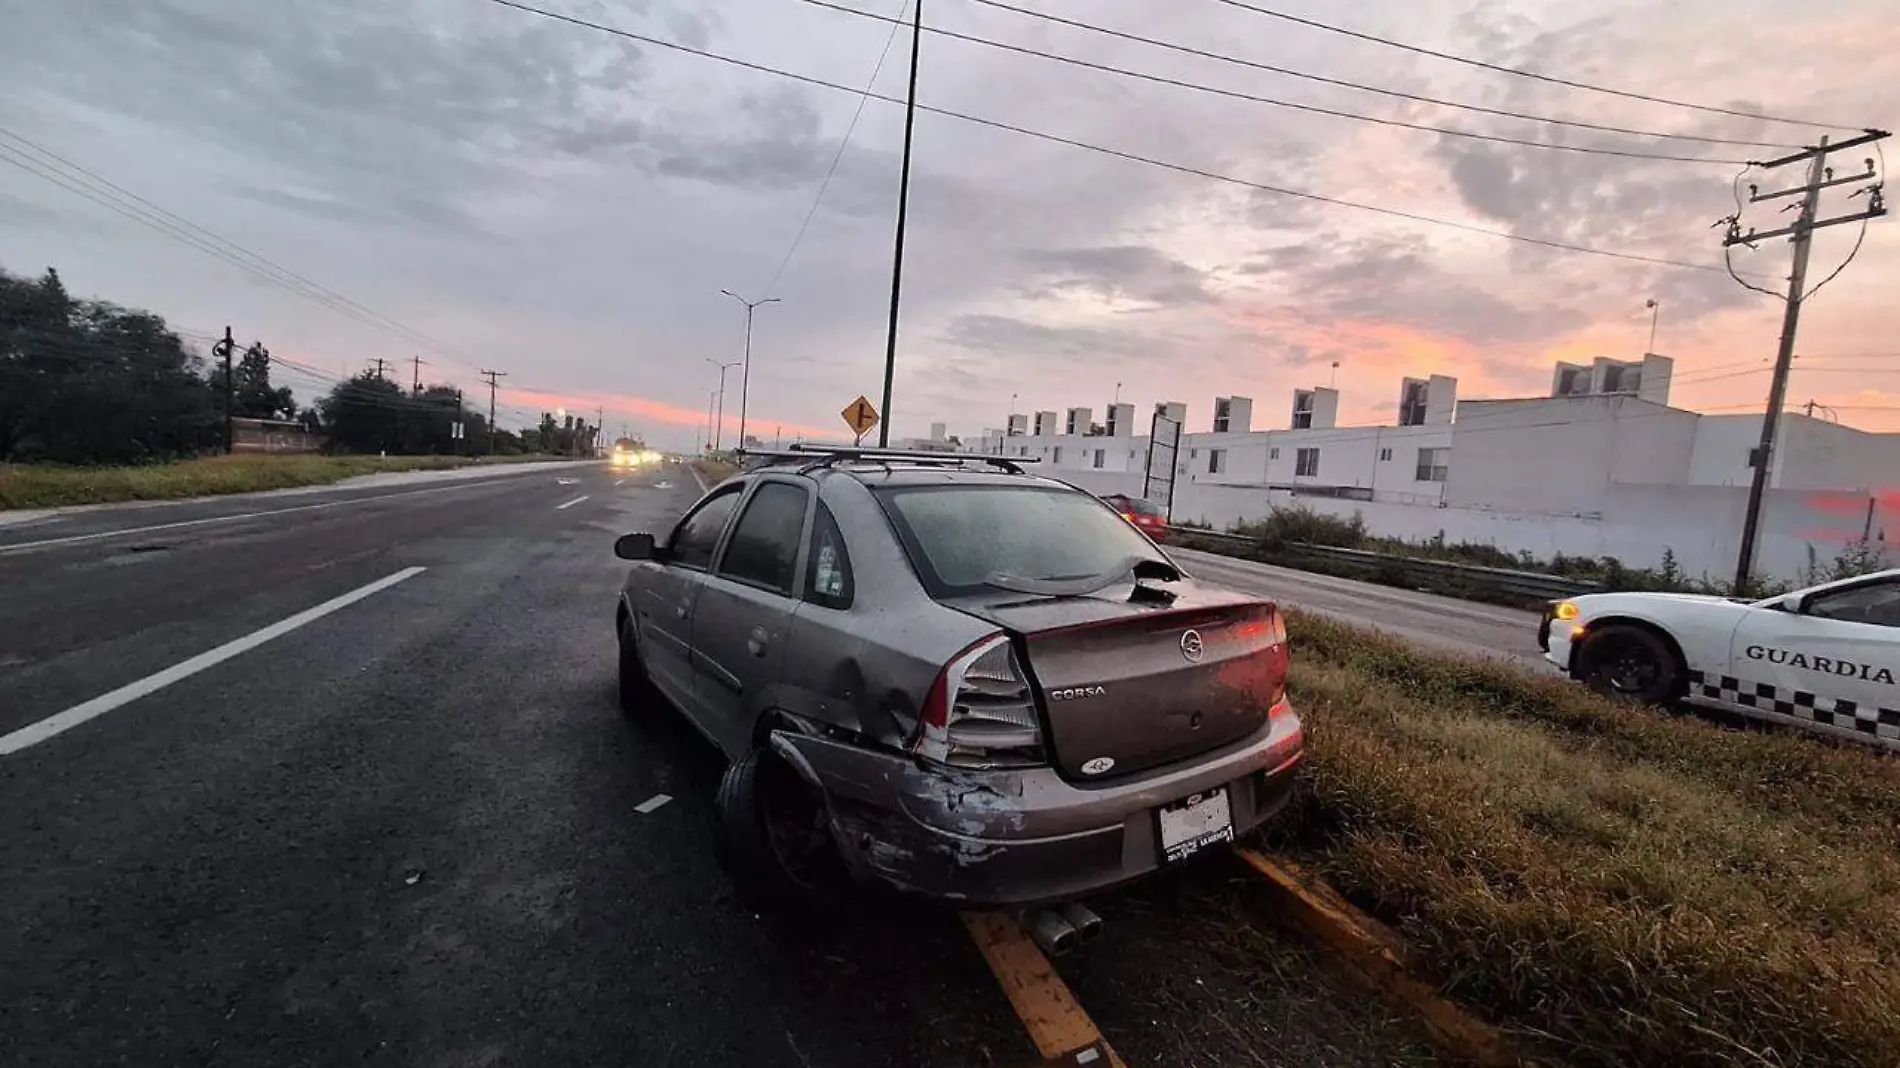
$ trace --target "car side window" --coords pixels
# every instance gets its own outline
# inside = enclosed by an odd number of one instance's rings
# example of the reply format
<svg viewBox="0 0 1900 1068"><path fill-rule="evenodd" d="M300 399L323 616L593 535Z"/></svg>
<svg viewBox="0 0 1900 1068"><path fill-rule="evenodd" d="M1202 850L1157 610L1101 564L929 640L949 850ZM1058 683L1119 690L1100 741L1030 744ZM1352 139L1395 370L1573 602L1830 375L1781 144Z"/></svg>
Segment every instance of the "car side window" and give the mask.
<svg viewBox="0 0 1900 1068"><path fill-rule="evenodd" d="M1805 614L1819 618L1900 628L1900 581L1887 581L1816 595L1805 607Z"/></svg>
<svg viewBox="0 0 1900 1068"><path fill-rule="evenodd" d="M681 566L701 570L708 568L719 540L740 498L742 486L736 486L702 503L676 526L667 546L667 562Z"/></svg>
<svg viewBox="0 0 1900 1068"><path fill-rule="evenodd" d="M790 595L794 589L795 568L803 531L808 492L799 486L775 481L762 483L752 496L740 518L717 570L719 574Z"/></svg>
<svg viewBox="0 0 1900 1068"><path fill-rule="evenodd" d="M828 508L820 501L814 521L806 577L805 600L827 608L848 609L853 601L854 587L849 556L842 534Z"/></svg>

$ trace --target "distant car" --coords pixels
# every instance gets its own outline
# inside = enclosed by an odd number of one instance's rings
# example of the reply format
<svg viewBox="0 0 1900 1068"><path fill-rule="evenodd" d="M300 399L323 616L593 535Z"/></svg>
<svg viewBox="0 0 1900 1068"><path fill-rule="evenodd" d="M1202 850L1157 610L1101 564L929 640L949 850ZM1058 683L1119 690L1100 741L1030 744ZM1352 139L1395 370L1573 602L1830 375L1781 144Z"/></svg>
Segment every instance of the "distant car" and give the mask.
<svg viewBox="0 0 1900 1068"><path fill-rule="evenodd" d="M1157 543L1166 543L1169 539L1168 523L1166 513L1161 507L1145 499L1121 494L1104 495L1101 499L1120 514L1125 519Z"/></svg>
<svg viewBox="0 0 1900 1068"><path fill-rule="evenodd" d="M1900 747L1900 568L1749 602L1712 596L1635 592L1586 595L1550 604L1544 615L1538 638L1550 663L1602 691L1654 703L1689 703Z"/></svg>
<svg viewBox="0 0 1900 1068"><path fill-rule="evenodd" d="M1289 651L1279 610L1268 600L1196 583L1099 500L1065 484L965 460L876 454L781 458L715 486L663 539L631 533L616 543L617 555L634 562L618 602L620 700L631 713L648 714L663 696L731 760L716 797L719 855L744 896L759 902L816 894L845 873L944 901L1001 905L1060 903L1143 875L1255 828L1285 804L1302 750L1302 729L1283 688Z"/></svg>

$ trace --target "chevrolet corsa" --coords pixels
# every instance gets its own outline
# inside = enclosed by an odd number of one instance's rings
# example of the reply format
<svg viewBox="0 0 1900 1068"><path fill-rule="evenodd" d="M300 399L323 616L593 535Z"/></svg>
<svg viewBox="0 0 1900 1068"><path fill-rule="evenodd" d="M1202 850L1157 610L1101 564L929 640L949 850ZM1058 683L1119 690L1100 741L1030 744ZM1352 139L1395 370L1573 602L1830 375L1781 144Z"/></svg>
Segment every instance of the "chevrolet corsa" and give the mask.
<svg viewBox="0 0 1900 1068"><path fill-rule="evenodd" d="M848 876L951 902L1022 906L1061 903L1144 875L1255 828L1285 804L1302 750L1302 728L1283 691L1288 652L1281 616L1273 602L1194 582L1148 539L1093 496L1000 459L838 450L773 455L713 489L662 540L644 532L621 537L615 551L633 563L617 607L621 704L634 715L671 703L730 759L716 798L718 855L741 894L753 905L814 899Z"/></svg>

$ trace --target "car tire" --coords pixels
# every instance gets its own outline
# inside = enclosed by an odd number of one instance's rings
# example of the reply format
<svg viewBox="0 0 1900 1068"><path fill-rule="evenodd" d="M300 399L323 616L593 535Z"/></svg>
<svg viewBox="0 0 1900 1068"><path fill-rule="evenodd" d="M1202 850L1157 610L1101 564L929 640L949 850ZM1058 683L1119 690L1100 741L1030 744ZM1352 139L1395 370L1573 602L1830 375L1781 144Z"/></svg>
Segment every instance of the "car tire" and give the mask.
<svg viewBox="0 0 1900 1068"><path fill-rule="evenodd" d="M788 763L763 747L753 751L726 769L715 796L716 852L741 904L754 912L807 911L834 903L847 878L831 834L824 800Z"/></svg>
<svg viewBox="0 0 1900 1068"><path fill-rule="evenodd" d="M1650 704L1670 704L1680 696L1686 671L1677 653L1661 636L1646 628L1626 625L1612 625L1590 634L1578 654L1578 677L1600 693Z"/></svg>
<svg viewBox="0 0 1900 1068"><path fill-rule="evenodd" d="M632 619L627 617L621 621L618 633L618 703L623 713L631 716L648 712L657 699L657 693L640 657Z"/></svg>

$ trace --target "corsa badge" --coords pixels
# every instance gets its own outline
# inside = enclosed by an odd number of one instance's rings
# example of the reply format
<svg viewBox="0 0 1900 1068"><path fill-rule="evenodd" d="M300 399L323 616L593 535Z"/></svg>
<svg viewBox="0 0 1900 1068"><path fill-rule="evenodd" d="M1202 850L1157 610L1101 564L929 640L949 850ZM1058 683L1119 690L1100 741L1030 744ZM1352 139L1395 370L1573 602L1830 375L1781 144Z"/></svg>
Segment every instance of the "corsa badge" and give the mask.
<svg viewBox="0 0 1900 1068"><path fill-rule="evenodd" d="M1190 629L1184 632L1180 639L1180 647L1183 657L1190 662L1199 662L1204 656L1204 646L1202 638L1196 630Z"/></svg>

